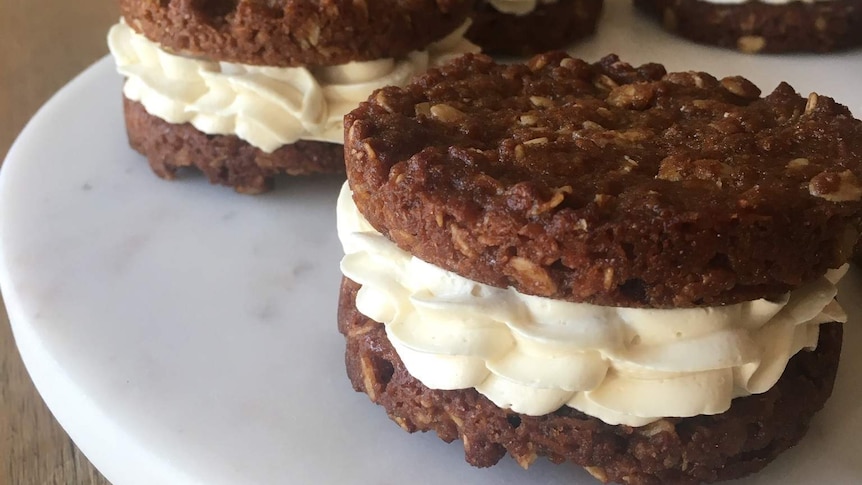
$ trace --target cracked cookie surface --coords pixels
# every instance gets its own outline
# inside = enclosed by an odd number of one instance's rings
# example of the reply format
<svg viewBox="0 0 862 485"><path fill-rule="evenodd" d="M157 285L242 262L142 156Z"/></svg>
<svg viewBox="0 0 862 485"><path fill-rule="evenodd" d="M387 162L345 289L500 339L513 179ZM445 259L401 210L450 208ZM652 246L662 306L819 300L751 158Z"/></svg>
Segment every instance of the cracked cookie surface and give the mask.
<svg viewBox="0 0 862 485"><path fill-rule="evenodd" d="M858 236L862 214L862 125L845 107L822 95L801 96L784 82L767 96L743 77L718 78L699 72L668 73L657 63L633 67L610 55L593 65L557 52L534 57L526 64L500 65L485 56L472 55L421 76L407 87L381 89L345 118L347 172L356 205L372 225L403 249L432 264L479 282L539 296L613 306L666 308L725 304L778 296L845 263Z"/></svg>
<svg viewBox="0 0 862 485"><path fill-rule="evenodd" d="M151 40L174 53L230 62L281 67L338 65L349 62L402 57L448 35L466 20L472 8L472 2L467 0L319 0L120 0L120 10L128 24Z"/></svg>
<svg viewBox="0 0 862 485"><path fill-rule="evenodd" d="M603 8L603 0L561 0L549 3L538 2L534 10L524 15L509 14L498 11L490 3L483 1L477 5L467 37L482 48L482 52L494 55L528 56L554 49L563 49L573 42L594 33Z"/></svg>

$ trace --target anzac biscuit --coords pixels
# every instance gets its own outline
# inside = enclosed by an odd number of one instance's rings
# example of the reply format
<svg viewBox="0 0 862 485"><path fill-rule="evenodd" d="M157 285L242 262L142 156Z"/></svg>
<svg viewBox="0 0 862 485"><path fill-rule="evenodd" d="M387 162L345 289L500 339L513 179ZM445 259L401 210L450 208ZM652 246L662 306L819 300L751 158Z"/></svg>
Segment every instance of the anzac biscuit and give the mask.
<svg viewBox="0 0 862 485"><path fill-rule="evenodd" d="M232 135L206 135L189 124L170 124L148 113L140 104L124 99L126 127L131 147L147 157L151 167L158 176L165 179L174 179L178 169L185 167L198 168L212 183L234 187L237 192L249 194L262 193L272 188L274 177L279 174L298 175L344 173L343 148L340 144L311 141L300 141L280 148L269 154Z"/></svg>
<svg viewBox="0 0 862 485"><path fill-rule="evenodd" d="M642 427L613 426L568 407L544 416L530 416L499 408L475 390L432 390L410 375L387 338L383 325L357 312L354 302L358 285L345 278L342 284L339 306L339 328L347 340L346 361L348 375L356 391L366 393L373 402L385 408L390 418L408 432L435 431L446 443L461 439L468 463L481 467L492 466L508 453L525 468L541 455L556 463L572 462L584 467L599 480L636 485L695 484L738 478L761 469L783 451L797 443L805 433L813 415L822 408L832 391L842 343L841 324L822 325L817 350L800 352L792 358L777 384L766 393L735 399L730 409L720 415L662 419Z"/></svg>
<svg viewBox="0 0 862 485"><path fill-rule="evenodd" d="M862 202L862 123L829 97L812 94L802 97L784 82L765 97L749 80L736 76L719 79L702 72L667 73L661 65L630 66L612 55L592 64L558 53L536 56L528 64L501 65L484 56L467 56L439 70L433 70L404 88L384 88L345 118L347 171L356 204L369 222L403 249L428 262L478 282L550 298L612 306L667 308L728 304L760 298L774 298L845 263L859 235Z"/></svg>
<svg viewBox="0 0 862 485"><path fill-rule="evenodd" d="M477 52L478 48L464 39L471 3L465 0L374 1L344 1L174 0L168 1L120 0L122 19L109 33L108 42L119 72L126 78L123 90L131 146L147 157L154 171L163 178L172 178L178 167L197 167L213 182L234 187L242 193L258 193L269 189L275 174L306 175L344 171L341 118L379 86L405 84L411 77L462 52Z"/></svg>
<svg viewBox="0 0 862 485"><path fill-rule="evenodd" d="M329 0L325 1L297 0L120 0L120 10L126 20L135 30L174 53L246 64L285 67L333 65L391 57L401 57L447 35L462 24L472 8L472 2L465 0L421 0L406 2L387 0Z"/></svg>
<svg viewBox="0 0 862 485"><path fill-rule="evenodd" d="M481 2L472 17L473 21L467 35L469 39L479 45L486 54L525 56L556 49L564 48L573 42L594 33L602 10L603 0L560 0L548 3L538 0L533 10L522 14L499 11L490 0ZM504 4L516 2L501 2Z"/></svg>
<svg viewBox="0 0 862 485"><path fill-rule="evenodd" d="M809 422L831 393L841 346L841 325L847 317L834 298L842 271L826 271L845 264L858 238L862 205L862 124L833 99L815 94L802 97L785 83L766 96L748 80L735 76L718 79L701 71L668 73L657 63L634 67L611 55L593 64L552 52L520 65L502 65L475 54L421 76L405 87L380 89L345 118L347 183L338 201L338 232L345 251L338 327L347 340L346 365L353 386L386 409L392 419L407 431L436 431L446 442L461 438L469 464L491 466L507 453L525 468L539 456L582 465L599 480L635 484L698 483L737 478L760 469L803 437Z"/></svg>
<svg viewBox="0 0 862 485"><path fill-rule="evenodd" d="M775 53L797 51L826 52L842 50L862 44L862 3L856 0L765 2L750 0L738 2L714 2L707 0L635 0L635 5L658 19L667 30L699 43L710 44L739 50L746 53Z"/></svg>

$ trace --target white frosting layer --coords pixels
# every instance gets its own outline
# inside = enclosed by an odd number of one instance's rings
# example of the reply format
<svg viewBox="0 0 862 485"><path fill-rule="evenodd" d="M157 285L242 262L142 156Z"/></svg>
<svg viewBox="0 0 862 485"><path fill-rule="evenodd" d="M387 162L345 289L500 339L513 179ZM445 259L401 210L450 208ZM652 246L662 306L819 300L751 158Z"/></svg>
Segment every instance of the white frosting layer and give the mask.
<svg viewBox="0 0 862 485"><path fill-rule="evenodd" d="M127 78L123 94L131 100L140 102L149 113L171 123L179 124L188 122L206 134L233 134L266 152L270 152L300 139L343 143L343 116L353 109L376 89L388 85L404 85L415 75L466 52L478 52L479 48L463 38L468 23L442 40L429 46L427 50L414 52L400 60L386 59L310 69L301 67L283 68L247 65L190 58L168 53L121 21L109 31L108 44L117 64L118 71Z"/></svg>
<svg viewBox="0 0 862 485"><path fill-rule="evenodd" d="M554 3L558 0L487 0L490 5L496 10L503 13L520 16L525 15L535 10L538 5Z"/></svg>
<svg viewBox="0 0 862 485"><path fill-rule="evenodd" d="M834 283L844 273L834 272L793 292L779 301L759 300L721 307L670 309L617 308L553 300L480 284L417 259L375 231L357 210L346 183L338 200L338 233L346 254L340 265L344 275L362 285L355 304L362 314L385 324L387 335L410 373L428 387L436 389L475 388L498 406L529 415L543 415L567 405L611 424L640 426L664 417L684 417L725 412L734 397L766 392L777 382L790 358L802 349L816 347L820 323L846 320L846 316L834 298L837 291Z"/></svg>

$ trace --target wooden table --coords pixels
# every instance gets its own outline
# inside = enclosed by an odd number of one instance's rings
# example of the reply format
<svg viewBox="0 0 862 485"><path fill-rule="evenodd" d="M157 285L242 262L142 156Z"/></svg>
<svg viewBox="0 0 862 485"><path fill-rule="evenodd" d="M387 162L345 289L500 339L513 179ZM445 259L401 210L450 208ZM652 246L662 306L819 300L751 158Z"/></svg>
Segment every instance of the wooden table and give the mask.
<svg viewBox="0 0 862 485"><path fill-rule="evenodd" d="M107 52L105 37L108 27L118 19L117 3L110 0L76 0L70 3L51 0L1 0L0 5L0 161L4 158L12 142L26 122L49 96L75 75ZM103 485L108 483L84 457L53 418L32 384L14 345L5 308L0 309L0 427L0 484L19 485L40 484Z"/></svg>

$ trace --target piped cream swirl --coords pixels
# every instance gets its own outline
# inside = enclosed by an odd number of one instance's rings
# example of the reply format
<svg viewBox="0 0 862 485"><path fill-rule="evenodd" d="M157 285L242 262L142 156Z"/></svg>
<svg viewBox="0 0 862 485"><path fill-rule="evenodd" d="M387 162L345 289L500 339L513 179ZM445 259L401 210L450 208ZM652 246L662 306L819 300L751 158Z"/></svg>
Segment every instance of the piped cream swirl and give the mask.
<svg viewBox="0 0 862 485"><path fill-rule="evenodd" d="M120 73L125 76L124 95L129 99L141 103L149 113L173 124L189 123L206 134L235 135L266 152L271 152L284 145L294 143L299 139L343 143L342 117L367 98L375 89L390 85L404 85L415 75L466 52L478 52L479 48L465 39L463 35L469 24L464 25L445 38L429 46L427 50L412 52L403 59L382 59L313 69L301 67L284 68L248 65L191 58L168 53L121 21L110 29L108 43Z"/></svg>
<svg viewBox="0 0 862 485"><path fill-rule="evenodd" d="M777 382L790 358L801 350L816 347L821 323L847 320L836 300L836 282L843 272L835 272L796 290L776 302L763 299L727 306L673 309L618 308L568 302L527 295L474 282L415 258L375 231L357 210L346 183L338 200L338 233L346 254L341 263L342 274L362 285L355 302L359 312L385 325L387 336L411 375L430 388L447 390L473 388L501 407L529 415L545 415L567 405L611 424L642 426L663 417L685 417L726 412L733 398L767 391Z"/></svg>

